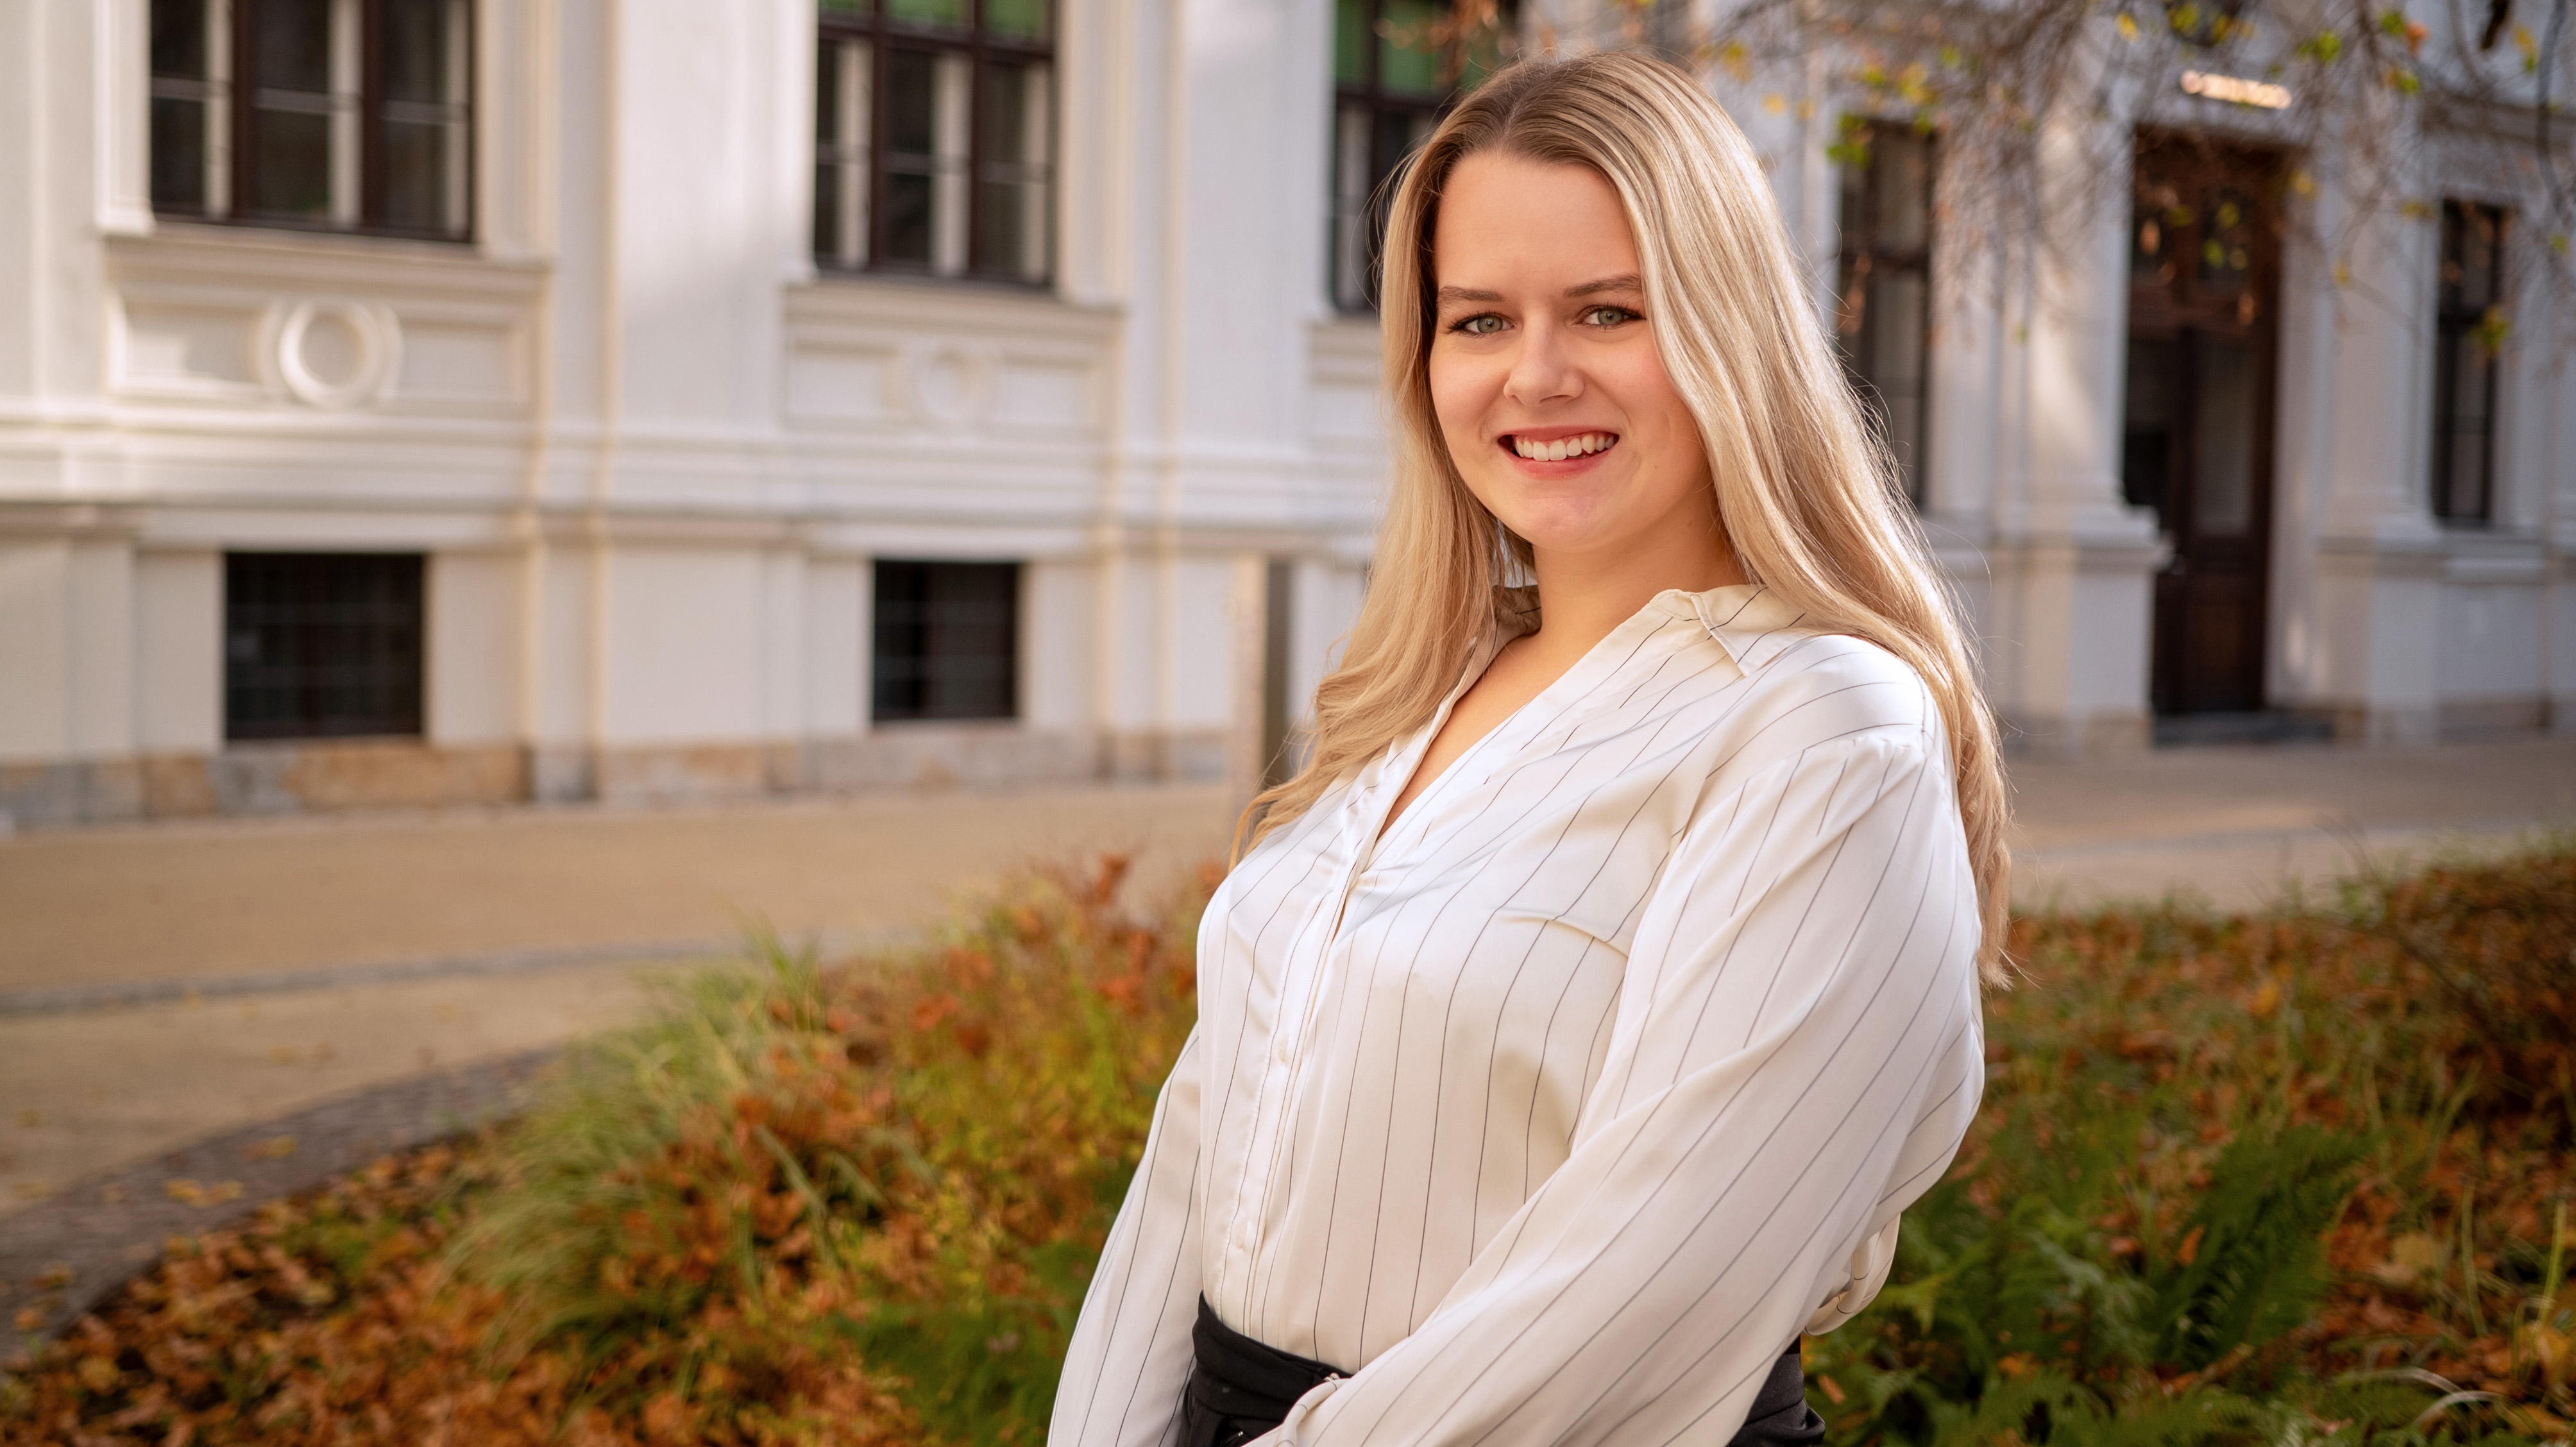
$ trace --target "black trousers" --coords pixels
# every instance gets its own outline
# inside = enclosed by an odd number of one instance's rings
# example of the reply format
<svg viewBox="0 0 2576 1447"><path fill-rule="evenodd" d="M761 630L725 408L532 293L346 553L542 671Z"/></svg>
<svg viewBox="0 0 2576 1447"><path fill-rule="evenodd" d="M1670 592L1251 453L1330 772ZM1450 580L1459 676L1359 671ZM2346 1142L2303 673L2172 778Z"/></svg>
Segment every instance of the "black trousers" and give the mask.
<svg viewBox="0 0 2576 1447"><path fill-rule="evenodd" d="M1193 1332L1194 1366L1184 1393L1179 1447L1238 1447L1278 1426L1296 1400L1323 1381L1348 1375L1336 1368L1273 1348L1224 1326L1202 1298ZM1798 1349L1794 1346L1774 1364L1744 1423L1727 1447L1813 1447L1824 1435L1824 1422L1806 1404Z"/></svg>

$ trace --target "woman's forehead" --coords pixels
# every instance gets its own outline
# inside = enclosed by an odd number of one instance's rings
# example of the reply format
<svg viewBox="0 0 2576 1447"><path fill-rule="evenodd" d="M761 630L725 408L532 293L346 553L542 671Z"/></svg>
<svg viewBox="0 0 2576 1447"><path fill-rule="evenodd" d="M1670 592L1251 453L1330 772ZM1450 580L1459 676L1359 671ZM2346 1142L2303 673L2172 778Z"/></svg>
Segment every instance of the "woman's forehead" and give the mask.
<svg viewBox="0 0 2576 1447"><path fill-rule="evenodd" d="M1587 166L1536 161L1490 150L1461 159L1443 187L1433 242L1434 280L1441 289L1503 294L1555 294L1638 271L1636 246L1618 193L1599 172Z"/></svg>

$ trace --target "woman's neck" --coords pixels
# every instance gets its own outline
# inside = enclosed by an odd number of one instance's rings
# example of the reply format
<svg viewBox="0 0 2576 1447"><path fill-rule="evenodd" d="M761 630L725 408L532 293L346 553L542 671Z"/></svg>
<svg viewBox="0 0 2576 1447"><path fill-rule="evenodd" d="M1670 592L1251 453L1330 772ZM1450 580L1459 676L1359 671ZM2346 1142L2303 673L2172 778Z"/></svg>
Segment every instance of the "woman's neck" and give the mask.
<svg viewBox="0 0 2576 1447"><path fill-rule="evenodd" d="M1706 530L1688 527L1671 528L1619 548L1571 554L1532 550L1540 608L1540 629L1522 640L1523 648L1570 665L1666 589L1695 592L1747 581L1721 528L1711 519Z"/></svg>

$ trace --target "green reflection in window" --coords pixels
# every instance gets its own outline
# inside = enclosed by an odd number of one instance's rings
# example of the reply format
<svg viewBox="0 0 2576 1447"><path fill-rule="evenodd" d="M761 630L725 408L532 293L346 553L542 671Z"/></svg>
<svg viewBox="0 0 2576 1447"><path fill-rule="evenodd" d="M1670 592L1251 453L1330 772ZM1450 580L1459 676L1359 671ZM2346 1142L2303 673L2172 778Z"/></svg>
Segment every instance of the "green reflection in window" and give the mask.
<svg viewBox="0 0 2576 1447"><path fill-rule="evenodd" d="M1389 0L1383 10L1379 59L1381 88L1391 91L1436 94L1442 89L1440 55L1433 32L1440 10L1435 0Z"/></svg>
<svg viewBox="0 0 2576 1447"><path fill-rule="evenodd" d="M1347 84L1365 83L1365 66L1367 39L1367 0L1337 0L1335 11L1334 53L1336 82Z"/></svg>
<svg viewBox="0 0 2576 1447"><path fill-rule="evenodd" d="M819 0L819 9L826 13L839 13L863 15L873 8L873 0Z"/></svg>
<svg viewBox="0 0 2576 1447"><path fill-rule="evenodd" d="M1048 0L984 0L983 17L987 33L999 38L1022 40L1044 40L1048 32Z"/></svg>
<svg viewBox="0 0 2576 1447"><path fill-rule="evenodd" d="M887 0L887 16L894 23L923 27L962 28L966 21L966 0Z"/></svg>

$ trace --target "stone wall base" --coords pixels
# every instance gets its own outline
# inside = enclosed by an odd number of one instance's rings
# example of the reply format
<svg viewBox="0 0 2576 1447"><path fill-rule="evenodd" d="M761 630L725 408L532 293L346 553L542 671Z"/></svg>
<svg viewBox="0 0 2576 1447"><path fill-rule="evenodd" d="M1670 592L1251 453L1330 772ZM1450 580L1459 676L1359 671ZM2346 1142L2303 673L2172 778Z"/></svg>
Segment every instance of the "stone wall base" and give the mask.
<svg viewBox="0 0 2576 1447"><path fill-rule="evenodd" d="M2152 745L2152 717L2143 711L2097 714L2073 719L2005 712L2000 719L2004 752L2009 756L2052 758L2090 758L2140 752Z"/></svg>
<svg viewBox="0 0 2576 1447"><path fill-rule="evenodd" d="M514 745L434 746L406 740L369 739L242 744L211 754L173 754L0 766L0 810L16 825L45 825L139 819L272 814L369 808L412 808L508 802L528 798L526 752Z"/></svg>
<svg viewBox="0 0 2576 1447"><path fill-rule="evenodd" d="M1222 730L1099 736L1085 731L1038 731L1007 724L928 724L887 727L865 735L799 742L592 747L576 744L439 746L412 740L308 741L236 745L214 752L0 765L0 827L47 826L127 820L539 802L638 805L714 803L772 795L1119 781L1218 781L1224 779L1229 742Z"/></svg>

